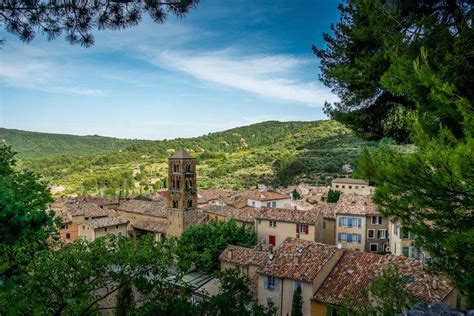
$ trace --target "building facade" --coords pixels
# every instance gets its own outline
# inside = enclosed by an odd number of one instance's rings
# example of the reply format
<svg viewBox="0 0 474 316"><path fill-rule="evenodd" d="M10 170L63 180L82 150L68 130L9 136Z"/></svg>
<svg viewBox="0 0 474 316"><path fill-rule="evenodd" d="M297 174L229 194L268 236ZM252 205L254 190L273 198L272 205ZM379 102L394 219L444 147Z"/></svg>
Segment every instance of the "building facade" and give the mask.
<svg viewBox="0 0 474 316"><path fill-rule="evenodd" d="M375 192L375 188L369 185L369 182L365 180L348 178L337 178L332 181L331 189L334 191L338 191L342 193L349 194L367 195L371 195Z"/></svg>

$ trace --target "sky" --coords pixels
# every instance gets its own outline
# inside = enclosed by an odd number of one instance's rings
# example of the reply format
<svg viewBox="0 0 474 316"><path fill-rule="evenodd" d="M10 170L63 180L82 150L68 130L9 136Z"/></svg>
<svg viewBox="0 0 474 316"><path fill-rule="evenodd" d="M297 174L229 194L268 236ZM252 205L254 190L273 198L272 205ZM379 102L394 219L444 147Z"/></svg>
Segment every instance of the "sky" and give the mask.
<svg viewBox="0 0 474 316"><path fill-rule="evenodd" d="M26 45L10 34L0 33L6 42L0 50L0 127L44 132L83 135L98 135L137 139L166 139L195 136L269 120L288 121L292 120L311 121L326 118L322 109L325 101L337 101L337 97L318 80L319 62L311 49L312 45L323 46L322 33L330 31L330 25L338 20L337 1L333 0L239 0L203 0L184 18L169 17L165 24L157 24L146 18L136 27L119 31L95 31L95 45L89 48L69 44L62 37L50 42L40 35Z"/></svg>

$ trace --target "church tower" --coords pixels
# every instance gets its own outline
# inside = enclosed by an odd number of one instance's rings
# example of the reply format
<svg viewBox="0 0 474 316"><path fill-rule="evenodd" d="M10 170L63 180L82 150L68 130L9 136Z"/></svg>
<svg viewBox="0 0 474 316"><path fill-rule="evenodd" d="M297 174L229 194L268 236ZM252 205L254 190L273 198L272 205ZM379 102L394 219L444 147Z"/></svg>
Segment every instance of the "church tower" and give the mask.
<svg viewBox="0 0 474 316"><path fill-rule="evenodd" d="M196 170L196 163L194 158L184 149L179 149L174 155L169 158L168 165L168 220L167 235L172 236L179 237L186 228L196 221L197 213L197 193Z"/></svg>

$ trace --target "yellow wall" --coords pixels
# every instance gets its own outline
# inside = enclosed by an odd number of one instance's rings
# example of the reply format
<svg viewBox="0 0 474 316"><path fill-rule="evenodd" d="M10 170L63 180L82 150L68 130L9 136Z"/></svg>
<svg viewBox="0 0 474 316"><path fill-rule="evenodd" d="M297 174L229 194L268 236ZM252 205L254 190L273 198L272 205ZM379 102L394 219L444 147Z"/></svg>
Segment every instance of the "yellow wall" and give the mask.
<svg viewBox="0 0 474 316"><path fill-rule="evenodd" d="M343 248L347 249L363 251L365 250L366 230L366 218L364 214L364 216L352 215L341 214L337 214L335 224L336 225L335 244L339 243L338 238L338 233L355 233L361 235L361 244L354 242L350 243L346 242L340 242ZM338 225L339 221L339 217L348 217L357 218L361 219L361 228L355 227L339 227Z"/></svg>
<svg viewBox="0 0 474 316"><path fill-rule="evenodd" d="M256 227L258 239L258 242L262 242L265 238L265 242L268 243L268 236L273 234L276 238L275 240L276 242L275 247L277 247L288 237L297 237L296 228L296 223L280 222L278 220L275 228L269 227L269 221L264 219L260 220L256 219ZM306 240L315 241L315 224L311 225L308 225L308 234L299 234L299 238Z"/></svg>
<svg viewBox="0 0 474 316"><path fill-rule="evenodd" d="M321 303L312 301L311 304L311 316L326 316L327 314L327 308L326 304Z"/></svg>

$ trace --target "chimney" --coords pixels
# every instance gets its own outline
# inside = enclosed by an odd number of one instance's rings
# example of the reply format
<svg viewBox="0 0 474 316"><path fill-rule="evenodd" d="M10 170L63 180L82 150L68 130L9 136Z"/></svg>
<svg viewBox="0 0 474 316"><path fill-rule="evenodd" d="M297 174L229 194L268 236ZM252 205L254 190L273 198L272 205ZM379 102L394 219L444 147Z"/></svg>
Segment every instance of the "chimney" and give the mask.
<svg viewBox="0 0 474 316"><path fill-rule="evenodd" d="M230 260L232 259L232 250L229 250L227 254L227 259Z"/></svg>

